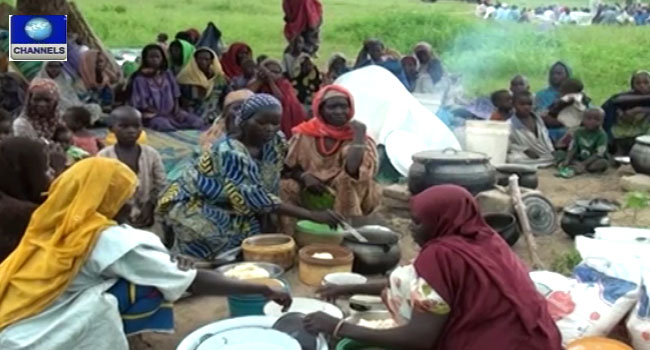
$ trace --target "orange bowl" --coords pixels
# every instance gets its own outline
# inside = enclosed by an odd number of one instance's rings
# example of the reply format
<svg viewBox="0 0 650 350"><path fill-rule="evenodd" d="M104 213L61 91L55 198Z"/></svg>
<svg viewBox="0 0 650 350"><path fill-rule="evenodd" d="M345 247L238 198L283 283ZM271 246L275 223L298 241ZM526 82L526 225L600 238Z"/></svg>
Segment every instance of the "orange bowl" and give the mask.
<svg viewBox="0 0 650 350"><path fill-rule="evenodd" d="M567 350L633 350L633 348L619 341L607 338L599 337L588 337L579 339L572 342L567 346Z"/></svg>

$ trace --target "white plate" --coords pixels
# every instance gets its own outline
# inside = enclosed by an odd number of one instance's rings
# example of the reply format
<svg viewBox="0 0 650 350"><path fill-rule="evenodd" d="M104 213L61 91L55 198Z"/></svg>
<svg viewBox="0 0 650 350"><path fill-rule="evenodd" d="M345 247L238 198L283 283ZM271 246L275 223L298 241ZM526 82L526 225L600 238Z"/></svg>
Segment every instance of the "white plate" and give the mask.
<svg viewBox="0 0 650 350"><path fill-rule="evenodd" d="M337 318L343 318L343 313L339 308L332 304L312 298L293 298L292 304L290 308L287 312L300 312L298 313L308 314L321 311ZM278 317L284 314L280 305L271 301L264 306L264 314L268 316L274 316Z"/></svg>
<svg viewBox="0 0 650 350"><path fill-rule="evenodd" d="M201 343L202 338L209 335L227 330L235 329L248 326L255 326L270 329L278 319L278 317L266 316L244 316L246 317L241 317L217 321L204 326L196 330L183 339L176 349L177 350L197 350L197 348ZM327 342L325 340L322 335L319 338L319 350L328 350ZM231 348L219 349L220 350L234 350L232 347ZM277 349L269 346L268 350L275 350ZM248 348L244 348L236 350L248 350ZM257 349L267 349L258 347Z"/></svg>
<svg viewBox="0 0 650 350"><path fill-rule="evenodd" d="M258 326L244 326L240 328L225 330L214 335L200 343L196 350L221 350L225 348L230 349L257 349L254 345L256 343L268 344L270 346L276 346L280 349L291 350L301 350L301 347L297 340L282 332L272 329L265 328Z"/></svg>
<svg viewBox="0 0 650 350"><path fill-rule="evenodd" d="M219 350L285 350L285 347L266 343L257 342L251 343L230 345L223 347L217 349Z"/></svg>

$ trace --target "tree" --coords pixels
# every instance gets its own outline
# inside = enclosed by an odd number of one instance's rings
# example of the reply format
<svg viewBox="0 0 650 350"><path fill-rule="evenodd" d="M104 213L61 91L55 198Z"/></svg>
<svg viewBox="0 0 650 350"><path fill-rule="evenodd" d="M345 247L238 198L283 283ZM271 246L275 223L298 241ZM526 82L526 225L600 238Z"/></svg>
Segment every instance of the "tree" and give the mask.
<svg viewBox="0 0 650 350"><path fill-rule="evenodd" d="M66 0L16 0L16 9L17 14L28 15L62 14L64 15L67 14L67 9Z"/></svg>

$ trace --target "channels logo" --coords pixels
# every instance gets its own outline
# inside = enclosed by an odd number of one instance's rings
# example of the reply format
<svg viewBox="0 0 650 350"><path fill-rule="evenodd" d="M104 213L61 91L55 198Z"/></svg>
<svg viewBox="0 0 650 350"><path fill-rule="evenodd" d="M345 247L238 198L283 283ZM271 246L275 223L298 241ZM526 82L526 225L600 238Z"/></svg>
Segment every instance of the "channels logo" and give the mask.
<svg viewBox="0 0 650 350"><path fill-rule="evenodd" d="M10 22L9 38L10 46L10 60L15 61L63 61L67 60L67 16L63 15L44 15L40 16L16 15L10 15Z"/></svg>

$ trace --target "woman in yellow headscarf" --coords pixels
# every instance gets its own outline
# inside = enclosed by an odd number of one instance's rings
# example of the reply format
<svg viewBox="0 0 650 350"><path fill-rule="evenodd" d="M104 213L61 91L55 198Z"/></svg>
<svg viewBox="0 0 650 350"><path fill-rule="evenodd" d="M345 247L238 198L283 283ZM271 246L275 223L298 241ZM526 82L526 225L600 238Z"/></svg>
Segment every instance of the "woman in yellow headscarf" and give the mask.
<svg viewBox="0 0 650 350"><path fill-rule="evenodd" d="M0 266L0 349L7 350L29 349L34 350L71 349L128 350L126 335L144 330L173 330L173 321L169 302L178 299L188 288L195 294L263 294L286 305L291 302L288 295L265 286L227 280L214 272L192 269L183 271L175 265L157 236L116 222L125 213L124 204L134 193L137 183L137 175L117 160L105 158L90 158L77 163L65 172L51 185L47 199L33 214L22 241L12 254Z"/></svg>
<svg viewBox="0 0 650 350"><path fill-rule="evenodd" d="M221 112L220 104L222 101L222 95L225 93L228 83L220 65L218 57L210 48L203 47L198 49L194 52L193 57L190 61L177 76L177 80L181 91L181 107L198 116L202 117L205 122L212 122Z"/></svg>

